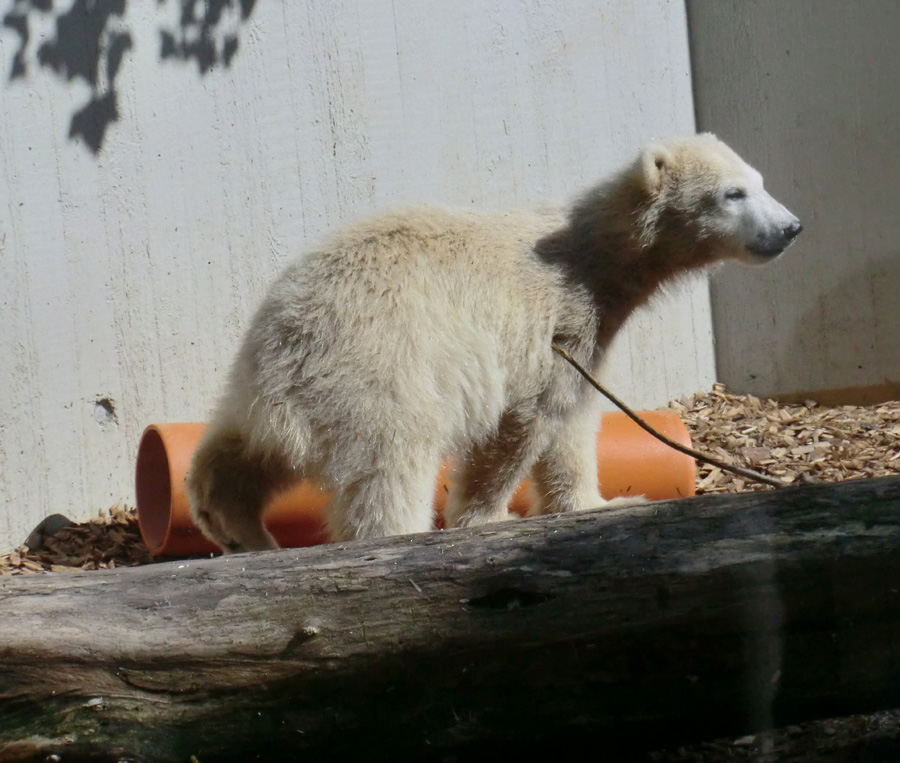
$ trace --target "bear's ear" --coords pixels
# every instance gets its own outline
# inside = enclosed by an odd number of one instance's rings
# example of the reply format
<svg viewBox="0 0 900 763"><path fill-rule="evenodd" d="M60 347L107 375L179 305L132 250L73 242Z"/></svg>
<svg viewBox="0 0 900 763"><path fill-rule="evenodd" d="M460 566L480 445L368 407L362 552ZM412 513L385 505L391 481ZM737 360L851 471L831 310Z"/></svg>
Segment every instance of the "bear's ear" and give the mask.
<svg viewBox="0 0 900 763"><path fill-rule="evenodd" d="M671 152L665 146L658 144L651 144L645 148L642 154L642 170L647 190L655 194L661 190L665 177L671 170L674 164L674 158Z"/></svg>

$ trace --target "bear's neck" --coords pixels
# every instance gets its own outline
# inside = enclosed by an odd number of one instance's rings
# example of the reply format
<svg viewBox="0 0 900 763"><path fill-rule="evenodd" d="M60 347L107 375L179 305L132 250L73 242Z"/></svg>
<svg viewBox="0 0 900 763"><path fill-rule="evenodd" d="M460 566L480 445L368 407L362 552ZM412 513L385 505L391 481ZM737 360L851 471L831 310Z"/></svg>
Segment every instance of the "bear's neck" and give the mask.
<svg viewBox="0 0 900 763"><path fill-rule="evenodd" d="M559 267L574 288L581 290L593 301L596 318L596 350L604 351L632 312L646 303L663 284L674 280L710 259L701 249L707 248L698 241L666 241L648 226L649 215L641 213L623 216L620 212L624 205L615 202L598 205L588 197L574 208L568 225L539 242L537 249L542 259ZM685 256L685 247L693 249L693 256Z"/></svg>

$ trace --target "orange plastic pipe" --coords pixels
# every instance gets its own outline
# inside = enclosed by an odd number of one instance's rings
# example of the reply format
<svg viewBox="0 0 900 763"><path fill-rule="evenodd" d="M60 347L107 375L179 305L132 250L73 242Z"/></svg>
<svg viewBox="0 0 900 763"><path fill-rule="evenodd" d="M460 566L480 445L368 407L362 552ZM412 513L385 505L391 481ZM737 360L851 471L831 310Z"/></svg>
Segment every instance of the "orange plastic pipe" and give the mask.
<svg viewBox="0 0 900 763"><path fill-rule="evenodd" d="M202 423L151 424L144 431L139 446L136 467L137 514L141 533L147 547L154 555L177 556L215 552L219 549L203 536L191 520L185 481L193 454L206 426ZM662 444L621 413L604 413L597 437L598 477L601 494L605 499L621 496L643 495L652 500L690 496L695 493L696 467L693 459ZM311 482L303 482L273 500L264 513L266 526L282 547L309 546L329 541L323 529L323 513L331 495ZM644 411L639 415L659 431L683 445L690 446L690 437L683 423L676 414L664 411ZM442 526L442 515L450 483L450 468L446 463L438 476L434 500L437 526ZM509 509L523 515L527 511L530 482L526 480L518 487Z"/></svg>

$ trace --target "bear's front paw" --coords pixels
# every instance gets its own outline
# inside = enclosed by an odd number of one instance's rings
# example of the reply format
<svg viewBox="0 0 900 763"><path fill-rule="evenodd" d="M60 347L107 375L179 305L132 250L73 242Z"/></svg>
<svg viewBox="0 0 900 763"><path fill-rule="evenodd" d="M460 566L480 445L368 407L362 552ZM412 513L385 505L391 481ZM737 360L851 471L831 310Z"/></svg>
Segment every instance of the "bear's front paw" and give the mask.
<svg viewBox="0 0 900 763"><path fill-rule="evenodd" d="M617 497L604 502L600 508L618 508L649 503L650 501L644 496L624 496L620 497Z"/></svg>

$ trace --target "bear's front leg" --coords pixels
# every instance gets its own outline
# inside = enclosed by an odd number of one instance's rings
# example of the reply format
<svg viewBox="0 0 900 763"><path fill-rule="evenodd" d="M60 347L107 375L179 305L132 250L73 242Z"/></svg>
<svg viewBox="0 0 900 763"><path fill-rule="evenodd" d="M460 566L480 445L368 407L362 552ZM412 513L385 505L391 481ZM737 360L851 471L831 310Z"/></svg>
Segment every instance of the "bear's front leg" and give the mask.
<svg viewBox="0 0 900 763"><path fill-rule="evenodd" d="M502 416L496 432L487 439L472 446L458 464L444 514L446 527L468 527L510 518L508 507L514 492L546 445L552 433L551 423L544 417L512 410Z"/></svg>
<svg viewBox="0 0 900 763"><path fill-rule="evenodd" d="M597 508L607 503L602 499L598 486L597 454L596 443L599 414L591 411L570 418L561 428L552 442L535 464L532 475L535 485L536 502L528 512L532 516Z"/></svg>

